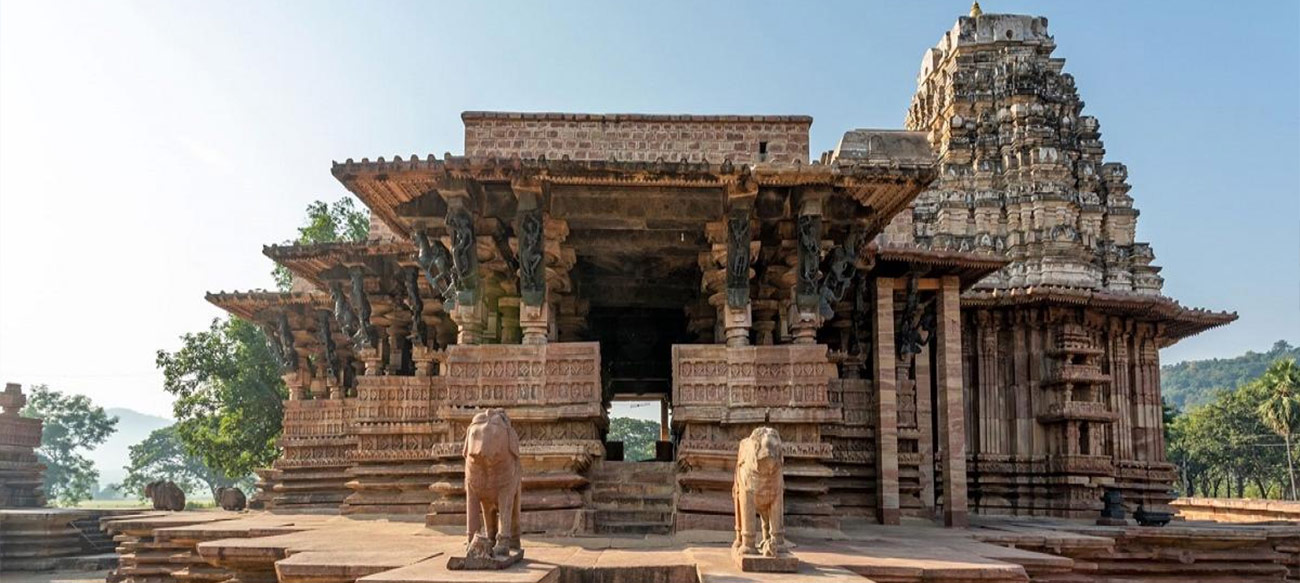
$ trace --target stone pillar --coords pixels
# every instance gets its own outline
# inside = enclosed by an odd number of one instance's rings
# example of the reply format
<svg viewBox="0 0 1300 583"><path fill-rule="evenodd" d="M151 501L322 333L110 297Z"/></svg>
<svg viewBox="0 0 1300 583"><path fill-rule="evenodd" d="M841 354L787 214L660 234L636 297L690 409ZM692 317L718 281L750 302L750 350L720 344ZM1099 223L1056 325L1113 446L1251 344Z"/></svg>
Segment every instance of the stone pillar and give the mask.
<svg viewBox="0 0 1300 583"><path fill-rule="evenodd" d="M499 343L504 344L521 344L521 327L520 320L521 306L520 297L504 296L498 300L498 308L500 315L500 332Z"/></svg>
<svg viewBox="0 0 1300 583"><path fill-rule="evenodd" d="M897 390L894 318L894 279L876 278L876 309L873 332L874 362L874 384L877 390L876 409L876 483L878 519L881 524L900 524L899 474L898 465Z"/></svg>
<svg viewBox="0 0 1300 583"><path fill-rule="evenodd" d="M666 397L661 400L661 413L660 434L659 441L670 441L669 428L669 409L668 400Z"/></svg>
<svg viewBox="0 0 1300 583"><path fill-rule="evenodd" d="M921 505L928 518L935 515L935 467L933 435L933 404L931 400L932 380L930 359L931 355L931 343L928 338L926 343L921 345L920 351L913 360L914 372L914 386L916 405L917 449L921 457L918 473L921 490L920 495Z"/></svg>
<svg viewBox="0 0 1300 583"><path fill-rule="evenodd" d="M282 379L288 388L289 396L289 400L304 400L307 396L307 386L310 382L310 378L304 379L304 374L298 371L292 371L282 375ZM304 370L310 370L309 368Z"/></svg>
<svg viewBox="0 0 1300 583"><path fill-rule="evenodd" d="M944 522L946 526L962 527L968 524L965 427L962 378L962 350L960 304L960 282L956 276L944 276L942 280L937 304L936 341L936 366L935 374L938 390L935 404L939 413L939 436L943 467L943 504Z"/></svg>

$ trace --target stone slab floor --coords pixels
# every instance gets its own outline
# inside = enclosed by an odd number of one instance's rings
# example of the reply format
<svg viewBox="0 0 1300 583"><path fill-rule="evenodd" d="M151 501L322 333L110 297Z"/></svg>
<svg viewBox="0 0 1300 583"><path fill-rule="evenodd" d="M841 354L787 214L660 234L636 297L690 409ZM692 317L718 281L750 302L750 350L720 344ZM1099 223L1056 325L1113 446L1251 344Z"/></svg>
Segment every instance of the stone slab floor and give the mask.
<svg viewBox="0 0 1300 583"><path fill-rule="evenodd" d="M7 583L103 583L109 571L105 570L91 571L69 570L59 570L46 572L3 572L0 576L0 581Z"/></svg>
<svg viewBox="0 0 1300 583"><path fill-rule="evenodd" d="M187 512L118 518L104 521L122 544L122 574L128 582L222 581L232 577L246 583L624 583L869 582L932 582L961 583L1115 581L1285 581L1299 573L1296 549L1300 542L1300 525L1247 529L1176 525L1164 528L1104 527L1061 521L1018 519L980 519L971 529L943 529L921 521L892 527L862 525L835 532L815 531L789 533L803 570L793 575L738 572L729 555L730 533L693 531L664 536L624 537L524 537L525 562L503 571L448 571L447 556L463 549L463 536L427 529L422 523L332 516L210 512ZM153 555L166 557L165 562L147 563Z"/></svg>

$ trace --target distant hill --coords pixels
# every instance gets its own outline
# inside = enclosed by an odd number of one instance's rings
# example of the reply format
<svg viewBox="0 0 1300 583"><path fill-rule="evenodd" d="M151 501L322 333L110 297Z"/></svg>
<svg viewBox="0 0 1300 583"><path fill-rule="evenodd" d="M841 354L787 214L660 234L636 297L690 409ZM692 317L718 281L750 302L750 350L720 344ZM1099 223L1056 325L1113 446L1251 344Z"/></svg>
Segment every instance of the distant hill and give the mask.
<svg viewBox="0 0 1300 583"><path fill-rule="evenodd" d="M1280 358L1292 358L1300 360L1300 348L1294 347L1279 339L1268 352L1260 353L1249 351L1245 354L1234 358L1186 361L1161 367L1162 394L1169 403L1183 410L1189 407L1209 402L1217 389L1233 389L1260 376L1272 362Z"/></svg>
<svg viewBox="0 0 1300 583"><path fill-rule="evenodd" d="M100 473L99 482L101 489L109 484L121 482L125 476L124 468L129 462L129 447L143 441L152 431L171 425L173 420L142 413L130 409L120 408L108 408L105 413L119 418L116 432L103 444L89 453L88 457L93 460Z"/></svg>

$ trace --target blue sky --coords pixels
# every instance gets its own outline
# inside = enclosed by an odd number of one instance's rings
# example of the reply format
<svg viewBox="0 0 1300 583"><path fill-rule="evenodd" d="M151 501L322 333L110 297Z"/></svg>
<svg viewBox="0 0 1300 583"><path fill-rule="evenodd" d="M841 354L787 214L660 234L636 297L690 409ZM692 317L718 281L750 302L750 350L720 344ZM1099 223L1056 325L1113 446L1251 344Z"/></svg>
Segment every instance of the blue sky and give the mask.
<svg viewBox="0 0 1300 583"><path fill-rule="evenodd" d="M179 334L204 327L219 312L202 301L203 291L272 286L260 245L292 237L308 202L346 194L329 174L330 160L461 151L462 110L812 114L812 154L827 150L850 127L901 127L922 54L970 8L966 2L559 3L302 2L4 3L0 7L0 379L85 392L101 403L168 415L170 401L152 364L155 349L176 347ZM1152 242L1166 278L1165 292L1185 304L1240 311L1241 321L1164 350L1165 362L1267 349L1277 339L1300 339L1300 3L988 2L984 11L1047 15L1050 29L1091 113L1100 120L1109 160L1127 163L1140 218L1139 239Z"/></svg>

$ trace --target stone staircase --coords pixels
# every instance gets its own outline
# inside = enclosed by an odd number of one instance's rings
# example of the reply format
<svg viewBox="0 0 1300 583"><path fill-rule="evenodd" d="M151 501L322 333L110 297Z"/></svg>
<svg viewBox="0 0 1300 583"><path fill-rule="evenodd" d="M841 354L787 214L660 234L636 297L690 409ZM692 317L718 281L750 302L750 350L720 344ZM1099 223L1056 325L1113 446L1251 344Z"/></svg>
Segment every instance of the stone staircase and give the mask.
<svg viewBox="0 0 1300 583"><path fill-rule="evenodd" d="M101 529L99 516L92 516L71 521L69 525L78 531L83 551L89 554L98 554L111 553L115 551L116 545L111 535Z"/></svg>
<svg viewBox="0 0 1300 583"><path fill-rule="evenodd" d="M595 521L595 532L599 534L624 535L671 534L673 521L675 485L675 462L619 462L603 461L591 472L592 498L596 510Z"/></svg>

